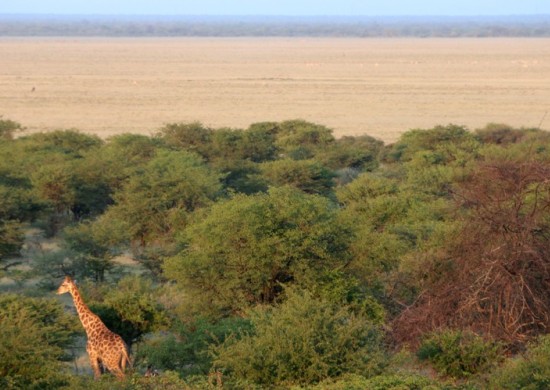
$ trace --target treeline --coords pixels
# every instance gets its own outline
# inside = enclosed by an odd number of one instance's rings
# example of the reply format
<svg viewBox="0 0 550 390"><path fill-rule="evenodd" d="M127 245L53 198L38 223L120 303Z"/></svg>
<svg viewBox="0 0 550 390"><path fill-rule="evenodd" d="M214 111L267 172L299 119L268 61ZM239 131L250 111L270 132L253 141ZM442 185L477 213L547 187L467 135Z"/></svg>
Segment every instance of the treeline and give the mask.
<svg viewBox="0 0 550 390"><path fill-rule="evenodd" d="M548 389L550 374L550 145L550 132L492 124L474 131L456 125L410 130L389 146L369 136L334 138L329 128L300 120L252 124L248 129L209 128L197 123L169 123L150 136L123 134L105 140L70 129L25 135L23 126L6 118L0 120L0 308L0 388L123 389L253 389L274 388L313 389ZM90 375L74 372L70 363L85 350L81 342L83 331L74 312L65 310L53 293L65 274L75 277L91 309L132 347L135 371L124 382L107 375L95 383ZM146 366L160 371L158 377L143 377Z"/></svg>
<svg viewBox="0 0 550 390"><path fill-rule="evenodd" d="M210 16L136 17L96 16L20 16L0 15L0 36L97 36L120 37L145 37L149 36L168 37L247 37L251 36L312 37L546 37L550 36L550 16L454 17L299 17Z"/></svg>

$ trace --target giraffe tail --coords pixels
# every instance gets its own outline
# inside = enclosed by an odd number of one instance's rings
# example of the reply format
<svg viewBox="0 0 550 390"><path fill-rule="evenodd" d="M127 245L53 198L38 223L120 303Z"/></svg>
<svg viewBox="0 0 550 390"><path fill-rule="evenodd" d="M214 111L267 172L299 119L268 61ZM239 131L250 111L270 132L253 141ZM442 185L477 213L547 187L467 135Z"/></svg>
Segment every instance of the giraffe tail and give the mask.
<svg viewBox="0 0 550 390"><path fill-rule="evenodd" d="M130 369L133 368L133 365L128 353L127 347L126 347L122 349L121 364L122 371L124 371L126 369L126 365L127 363Z"/></svg>

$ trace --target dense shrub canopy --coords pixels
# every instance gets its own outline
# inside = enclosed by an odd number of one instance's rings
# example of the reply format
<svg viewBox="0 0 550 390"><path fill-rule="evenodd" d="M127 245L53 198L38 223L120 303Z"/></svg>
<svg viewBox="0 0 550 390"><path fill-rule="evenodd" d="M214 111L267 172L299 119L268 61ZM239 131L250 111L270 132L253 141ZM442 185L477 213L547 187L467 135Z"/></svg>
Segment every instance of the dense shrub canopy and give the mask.
<svg viewBox="0 0 550 390"><path fill-rule="evenodd" d="M346 265L349 260L347 249L351 237L346 227L336 225L336 208L324 197L307 195L292 188L271 189L268 193L249 196L239 195L227 201L216 204L208 212L201 216L184 231L183 244L187 247L182 252L165 263L166 276L174 279L197 300L213 309L240 312L251 305L274 302L281 290L281 284L293 283L306 285L320 279L324 273Z"/></svg>
<svg viewBox="0 0 550 390"><path fill-rule="evenodd" d="M279 306L272 309L259 308L252 315L253 332L238 339L229 339L215 350L215 366L224 372L239 386L255 383L261 386L288 387L301 384L313 384L328 378L336 378L348 373L357 373L368 377L379 373L384 362L380 329L362 315L354 314L349 308L316 298L306 292L294 290L287 290L289 297Z"/></svg>
<svg viewBox="0 0 550 390"><path fill-rule="evenodd" d="M0 118L0 388L96 389L175 388L416 389L548 388L547 339L550 323L550 132L492 124L473 132L462 126L450 125L406 131L395 144L387 145L368 136L335 138L328 127L300 120L255 123L247 129L210 128L198 123L165 124L154 136L123 134L104 140L71 129L25 135L20 124ZM65 274L76 276L88 306L133 347L135 371L123 382L106 375L94 383L85 373L75 374L67 362L85 353L84 342L74 342L76 316L54 301L30 297L51 295ZM154 378L142 376L148 366L162 374ZM57 298L68 304L71 297Z"/></svg>

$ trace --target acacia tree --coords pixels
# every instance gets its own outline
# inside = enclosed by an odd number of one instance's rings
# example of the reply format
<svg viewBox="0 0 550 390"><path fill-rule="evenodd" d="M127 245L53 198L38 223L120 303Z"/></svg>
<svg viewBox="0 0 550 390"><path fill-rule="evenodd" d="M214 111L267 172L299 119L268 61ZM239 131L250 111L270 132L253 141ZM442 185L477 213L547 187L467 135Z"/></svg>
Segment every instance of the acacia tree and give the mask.
<svg viewBox="0 0 550 390"><path fill-rule="evenodd" d="M145 266L155 273L160 272L161 252L169 251L174 242L175 233L185 225L188 214L198 208L208 205L221 194L221 175L207 167L199 156L188 152L159 150L156 156L131 176L120 190L114 193L115 204L111 206L98 222L104 225L111 224L116 225L119 232L112 232L131 242L135 253Z"/></svg>
<svg viewBox="0 0 550 390"><path fill-rule="evenodd" d="M384 352L382 346L382 333L379 327L365 315L356 313L350 307L318 298L307 292L289 288L286 292L289 297L282 304L275 307L259 307L252 311L251 319L253 331L242 334L240 338L227 338L223 344L213 348L215 359L215 367L223 371L228 377L228 384L246 388L265 387L288 388L301 385L311 385L327 379L335 379L347 374L355 374L370 377L380 372L384 362Z"/></svg>
<svg viewBox="0 0 550 390"><path fill-rule="evenodd" d="M4 389L48 389L60 387L66 383L68 378L63 369L63 362L71 359L66 354L67 349L73 345L77 330L77 323L74 317L64 311L63 306L54 300L33 298L12 294L1 294L0 302L0 387Z"/></svg>
<svg viewBox="0 0 550 390"><path fill-rule="evenodd" d="M253 305L273 302L281 291L281 284L290 283L301 285L318 282L327 273L345 267L350 260L347 251L351 238L350 229L335 223L337 210L329 200L319 196L307 195L300 191L287 187L271 189L267 194L238 195L228 201L215 203L207 213L200 213L184 232L184 244L186 248L177 255L167 260L164 267L166 276L176 280L192 301L205 311L237 313Z"/></svg>
<svg viewBox="0 0 550 390"><path fill-rule="evenodd" d="M142 276L135 275L125 277L120 280L114 289L112 285L103 284L99 285L88 283L83 286L83 293L89 296L89 306L102 319L109 329L120 335L129 346L140 341L145 334L165 329L169 324L167 313L157 301L157 288L151 280Z"/></svg>
<svg viewBox="0 0 550 390"><path fill-rule="evenodd" d="M23 245L24 239L22 231L19 223L15 221L0 221L0 275L9 268L20 263L19 261L12 261L2 264L2 261L12 256L18 256L19 252Z"/></svg>
<svg viewBox="0 0 550 390"><path fill-rule="evenodd" d="M402 339L412 339L421 331L444 327L468 328L510 343L521 343L538 334L548 332L550 325L550 203L550 164L546 161L518 161L498 159L485 162L464 182L456 193L457 203L467 212L461 233L450 244L447 254L434 264L429 273L430 277L417 303L403 313L396 321L396 335Z"/></svg>
<svg viewBox="0 0 550 390"><path fill-rule="evenodd" d="M314 160L299 160L283 159L262 164L261 168L263 175L271 185L278 186L288 185L301 190L309 194L316 194L326 196L331 196L334 185L334 173L319 163Z"/></svg>
<svg viewBox="0 0 550 390"><path fill-rule="evenodd" d="M24 130L23 126L19 123L8 119L2 119L2 116L0 116L0 142L4 141L8 141L13 139L16 132L19 132Z"/></svg>

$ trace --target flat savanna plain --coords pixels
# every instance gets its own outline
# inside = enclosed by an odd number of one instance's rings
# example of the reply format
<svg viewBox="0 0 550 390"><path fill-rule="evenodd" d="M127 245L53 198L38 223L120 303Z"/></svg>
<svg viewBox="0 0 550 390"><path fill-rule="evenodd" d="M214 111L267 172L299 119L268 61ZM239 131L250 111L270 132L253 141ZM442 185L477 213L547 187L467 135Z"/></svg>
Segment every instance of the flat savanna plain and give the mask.
<svg viewBox="0 0 550 390"><path fill-rule="evenodd" d="M550 118L543 118L550 107L550 39L538 38L441 39L279 38L0 38L0 115L21 123L31 132L73 128L105 137L126 132L151 134L166 123L199 121L210 127L247 128L251 123L301 118L333 128L335 136L368 134L389 142L395 141L401 133L412 128L430 128L439 124L456 123L474 129L492 122L506 123L514 126L535 126L550 127Z"/></svg>

